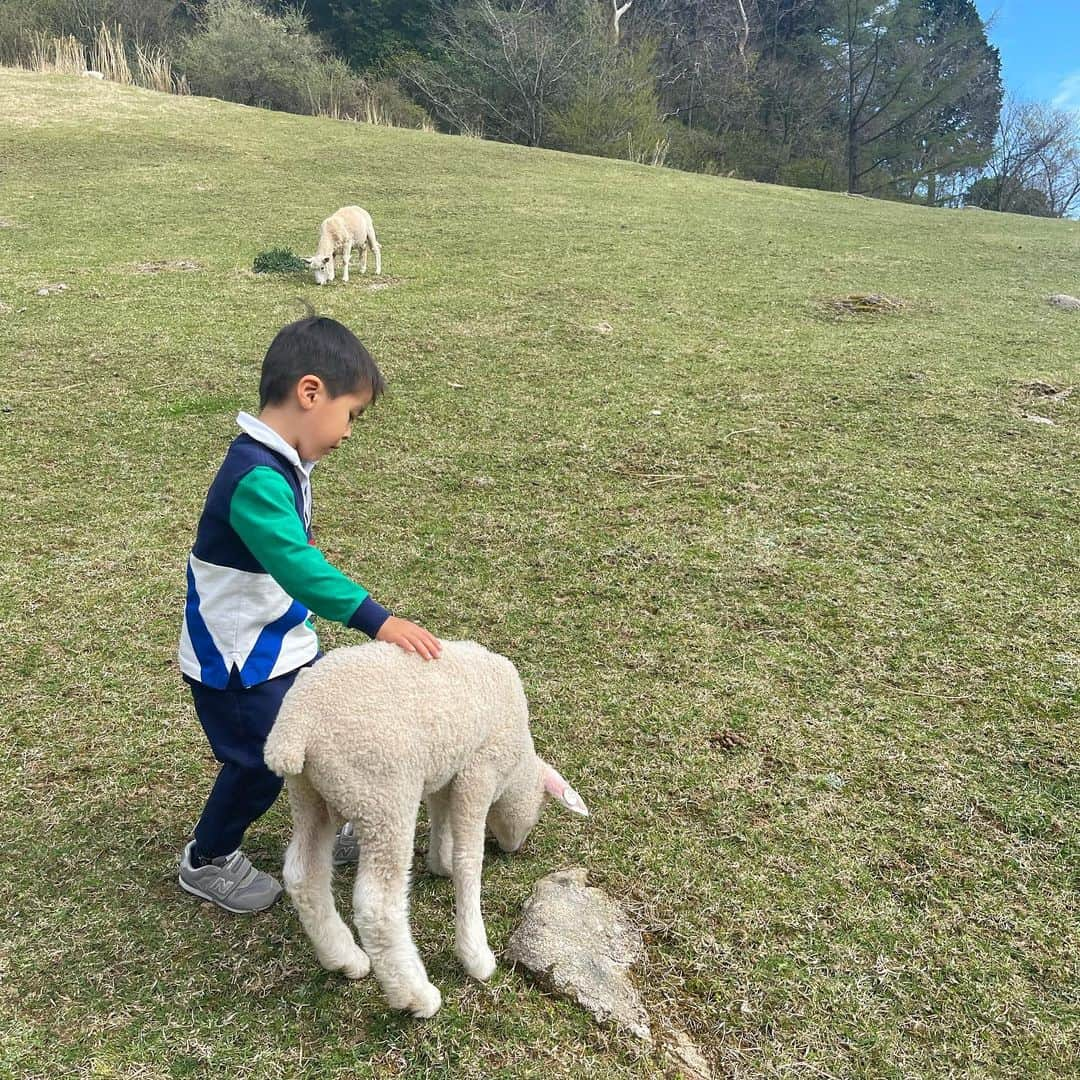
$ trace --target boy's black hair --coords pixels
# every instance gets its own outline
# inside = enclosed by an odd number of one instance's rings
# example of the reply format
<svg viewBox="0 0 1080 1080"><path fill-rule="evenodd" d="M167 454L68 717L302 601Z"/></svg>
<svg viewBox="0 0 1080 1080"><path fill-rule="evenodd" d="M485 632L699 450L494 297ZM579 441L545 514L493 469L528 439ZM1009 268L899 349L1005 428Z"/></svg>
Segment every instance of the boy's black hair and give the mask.
<svg viewBox="0 0 1080 1080"><path fill-rule="evenodd" d="M286 400L303 375L311 374L321 378L332 398L369 387L373 401L385 392L385 381L376 364L364 346L348 328L331 318L311 316L289 324L280 330L269 347L263 362L259 387L260 409Z"/></svg>

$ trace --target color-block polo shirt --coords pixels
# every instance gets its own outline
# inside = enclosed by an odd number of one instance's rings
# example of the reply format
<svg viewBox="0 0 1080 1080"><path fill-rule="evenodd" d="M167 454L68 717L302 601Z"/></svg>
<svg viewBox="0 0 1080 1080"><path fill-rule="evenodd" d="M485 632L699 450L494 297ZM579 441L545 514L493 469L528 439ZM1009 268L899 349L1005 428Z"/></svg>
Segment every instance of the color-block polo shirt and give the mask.
<svg viewBox="0 0 1080 1080"><path fill-rule="evenodd" d="M309 614L340 622L374 636L390 613L371 598L366 590L333 567L311 541L311 472L315 463L302 461L294 448L268 426L245 412L236 417L242 433L233 441L209 491L188 563L186 608L179 649L180 669L193 680L223 690L235 668L244 686L251 686L299 668L316 656L319 644Z"/></svg>

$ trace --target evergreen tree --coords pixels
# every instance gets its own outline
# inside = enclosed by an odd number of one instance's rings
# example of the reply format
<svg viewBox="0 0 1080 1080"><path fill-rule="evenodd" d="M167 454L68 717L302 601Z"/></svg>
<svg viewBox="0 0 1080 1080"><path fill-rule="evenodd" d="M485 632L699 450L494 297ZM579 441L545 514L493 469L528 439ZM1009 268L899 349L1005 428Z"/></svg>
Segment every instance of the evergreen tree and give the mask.
<svg viewBox="0 0 1080 1080"><path fill-rule="evenodd" d="M985 140L985 118L1001 103L997 53L986 42L984 26L972 4L955 0L838 0L831 38L843 114L847 187L850 192L895 190L898 177L911 185L911 161L929 161L935 175L940 166L935 156L946 152L966 158L966 139Z"/></svg>
<svg viewBox="0 0 1080 1080"><path fill-rule="evenodd" d="M304 11L312 28L321 34L337 53L358 69L366 69L398 53L409 51L423 51L427 46L432 25L439 11L451 5L444 0L305 0ZM281 6L293 6L286 1Z"/></svg>

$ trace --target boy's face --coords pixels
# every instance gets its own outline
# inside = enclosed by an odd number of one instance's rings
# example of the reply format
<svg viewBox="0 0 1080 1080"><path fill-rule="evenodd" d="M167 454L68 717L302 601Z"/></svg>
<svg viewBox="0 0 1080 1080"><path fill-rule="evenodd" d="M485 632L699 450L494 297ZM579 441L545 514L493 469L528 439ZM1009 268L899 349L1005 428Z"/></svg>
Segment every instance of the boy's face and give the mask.
<svg viewBox="0 0 1080 1080"><path fill-rule="evenodd" d="M332 397L321 380L314 380L319 383L317 389L302 398L303 412L298 434L298 452L302 460L317 461L341 445L351 434L352 424L372 401L371 389L366 387L356 391ZM301 380L300 390L305 380Z"/></svg>

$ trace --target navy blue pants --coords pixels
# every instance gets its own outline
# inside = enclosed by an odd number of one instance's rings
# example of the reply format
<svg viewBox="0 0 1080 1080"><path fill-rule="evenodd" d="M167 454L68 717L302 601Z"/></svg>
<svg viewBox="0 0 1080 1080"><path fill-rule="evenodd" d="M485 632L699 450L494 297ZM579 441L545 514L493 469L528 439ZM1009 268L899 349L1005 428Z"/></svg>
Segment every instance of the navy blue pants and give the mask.
<svg viewBox="0 0 1080 1080"><path fill-rule="evenodd" d="M193 695L196 713L221 768L194 833L196 848L201 859L211 859L240 849L246 829L270 808L281 791L283 780L268 769L263 759L265 741L277 716L282 700L295 679L296 671L247 688L243 687L235 668L225 689L210 688L185 676Z"/></svg>

